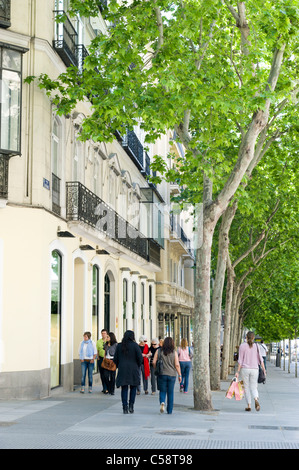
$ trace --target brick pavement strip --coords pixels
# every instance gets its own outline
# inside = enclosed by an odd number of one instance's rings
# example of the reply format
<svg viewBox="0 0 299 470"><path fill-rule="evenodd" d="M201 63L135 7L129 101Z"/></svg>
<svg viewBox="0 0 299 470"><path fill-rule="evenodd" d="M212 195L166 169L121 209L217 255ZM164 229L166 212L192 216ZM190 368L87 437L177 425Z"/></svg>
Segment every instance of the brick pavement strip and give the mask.
<svg viewBox="0 0 299 470"><path fill-rule="evenodd" d="M192 379L190 392L186 394L180 393L176 382L174 411L172 415L160 414L158 395L141 395L136 397L135 414L123 415L120 400L120 390L116 390L115 396L104 396L100 391L100 387L95 387L93 394L80 395L79 390L71 393L55 393L53 397L38 401L0 401L0 449L146 449L150 450L165 449L172 451L194 449L299 449L299 379L270 364L268 368L267 384L259 386L261 411L244 412L245 402L225 399L225 393L230 381L222 382L220 391L212 392L214 410L210 412L194 411L193 406Z"/></svg>

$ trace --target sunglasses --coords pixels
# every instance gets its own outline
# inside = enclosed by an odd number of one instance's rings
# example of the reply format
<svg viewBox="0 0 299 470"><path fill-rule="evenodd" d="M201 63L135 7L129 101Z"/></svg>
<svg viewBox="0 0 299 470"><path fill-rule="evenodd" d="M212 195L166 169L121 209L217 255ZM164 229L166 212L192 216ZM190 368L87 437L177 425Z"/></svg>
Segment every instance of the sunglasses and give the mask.
<svg viewBox="0 0 299 470"><path fill-rule="evenodd" d="M157 345L157 343L150 343L153 345Z"/></svg>

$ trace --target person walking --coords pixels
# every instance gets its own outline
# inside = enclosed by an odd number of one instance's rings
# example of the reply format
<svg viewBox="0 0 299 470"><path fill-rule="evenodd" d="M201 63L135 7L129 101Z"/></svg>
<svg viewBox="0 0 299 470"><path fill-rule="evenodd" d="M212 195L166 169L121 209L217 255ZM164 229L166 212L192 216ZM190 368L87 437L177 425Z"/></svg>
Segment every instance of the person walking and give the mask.
<svg viewBox="0 0 299 470"><path fill-rule="evenodd" d="M102 393L105 393L104 394L108 393L107 390L104 377L104 370L101 366L103 359L105 355L105 351L104 346L107 340L108 331L106 329L102 329L101 331L101 335L102 337L98 340L96 345L98 357L98 371L100 374L102 385L103 386Z"/></svg>
<svg viewBox="0 0 299 470"><path fill-rule="evenodd" d="M81 388L80 392L83 393L85 392L85 388L86 374L88 370L88 375L89 393L92 393L93 377L93 372L95 359L97 355L97 351L96 347L95 342L91 340L91 333L87 330L83 335L83 340L79 346L79 356L81 363Z"/></svg>
<svg viewBox="0 0 299 470"><path fill-rule="evenodd" d="M105 385L107 392L106 394L114 395L115 389L115 382L116 370L114 370L103 368L103 374ZM107 338L106 342L104 346L105 352L105 358L113 361L114 356L117 345L117 341L114 333L113 332L109 332L107 336Z"/></svg>
<svg viewBox="0 0 299 470"><path fill-rule="evenodd" d="M134 331L128 330L125 333L121 343L118 343L116 349L113 360L118 369L116 380L116 386L117 388L121 387L121 397L124 414L134 413L134 406L136 395L137 387L140 383L140 367L143 362L143 357L139 346L135 341ZM129 386L130 386L129 407L128 404L128 397Z"/></svg>
<svg viewBox="0 0 299 470"><path fill-rule="evenodd" d="M176 377L177 373L179 382L181 384L181 373L180 366L177 353L175 350L173 339L170 337L166 337L164 340L163 345L155 354L153 361L153 365L155 368L158 358L158 354L160 353L163 364L162 374L158 376L159 399L160 403L160 412L164 413L165 407L166 397L167 399L167 413L171 415L173 410L174 394L174 389Z"/></svg>
<svg viewBox="0 0 299 470"><path fill-rule="evenodd" d="M151 394L154 395L156 391L157 387L157 377L156 377L154 372L153 361L156 350L160 348L159 342L158 338L153 338L155 339L152 339L150 348L149 349L150 372L151 382Z"/></svg>
<svg viewBox="0 0 299 470"><path fill-rule="evenodd" d="M261 351L261 356L262 356L265 367L266 371L267 369L266 362L266 358L268 351L268 349L266 345L265 345L263 340L261 340L260 344L259 342L260 353Z"/></svg>
<svg viewBox="0 0 299 470"><path fill-rule="evenodd" d="M242 343L239 348L238 365L238 369L236 375L237 380L241 369L241 375L244 385L245 395L248 405L245 409L245 411L251 411L251 393L255 401L255 410L259 412L260 408L258 390L258 383L259 365L261 366L266 376L266 372L263 360L257 343L254 343L255 336L253 332L249 331L246 336L246 342Z"/></svg>
<svg viewBox="0 0 299 470"><path fill-rule="evenodd" d="M147 337L143 335L139 339L139 345L143 358L143 362L140 369L140 375L142 378L143 383L143 387L145 394L148 394L148 379L150 375L149 358L149 349L147 343ZM141 384L139 384L137 388L137 394L140 395L141 388Z"/></svg>
<svg viewBox="0 0 299 470"><path fill-rule="evenodd" d="M181 339L181 344L177 351L181 370L182 378L182 380L180 386L180 391L188 394L189 377L190 371L192 367L192 361L193 354L191 357L191 351L189 347L188 346L188 342L186 338Z"/></svg>

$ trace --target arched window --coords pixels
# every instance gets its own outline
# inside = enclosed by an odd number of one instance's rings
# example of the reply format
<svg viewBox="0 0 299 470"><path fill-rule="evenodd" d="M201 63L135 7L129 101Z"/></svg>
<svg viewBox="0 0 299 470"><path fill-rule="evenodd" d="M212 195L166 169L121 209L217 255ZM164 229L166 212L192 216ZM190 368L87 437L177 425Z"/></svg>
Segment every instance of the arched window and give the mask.
<svg viewBox="0 0 299 470"><path fill-rule="evenodd" d="M136 291L137 289L136 282L133 282L132 285L132 317L134 320L136 313Z"/></svg>
<svg viewBox="0 0 299 470"><path fill-rule="evenodd" d="M141 284L141 315L142 331L143 336L145 333L145 285L143 281Z"/></svg>
<svg viewBox="0 0 299 470"><path fill-rule="evenodd" d="M51 336L50 357L51 379L51 388L59 386L61 381L61 366L60 368L61 361L61 309L62 287L62 257L58 251L54 250L51 255Z"/></svg>
<svg viewBox="0 0 299 470"><path fill-rule="evenodd" d="M149 285L149 317L150 331L150 335L151 339L153 337L152 326L152 316L153 310L152 312L153 306L153 289L151 285Z"/></svg>
<svg viewBox="0 0 299 470"><path fill-rule="evenodd" d="M108 332L110 329L110 279L108 274L106 273L104 281L104 294L105 298L104 299L104 327Z"/></svg>
<svg viewBox="0 0 299 470"><path fill-rule="evenodd" d="M127 329L127 322L128 298L128 283L127 279L123 279L123 331L124 333Z"/></svg>
<svg viewBox="0 0 299 470"><path fill-rule="evenodd" d="M92 280L92 336L95 340L99 338L99 269L97 265L93 265Z"/></svg>

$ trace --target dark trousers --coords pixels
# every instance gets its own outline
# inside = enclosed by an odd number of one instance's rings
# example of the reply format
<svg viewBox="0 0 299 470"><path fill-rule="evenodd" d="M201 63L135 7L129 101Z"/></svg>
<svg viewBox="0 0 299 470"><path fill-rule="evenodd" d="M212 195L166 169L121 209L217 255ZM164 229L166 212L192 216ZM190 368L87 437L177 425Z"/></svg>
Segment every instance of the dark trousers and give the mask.
<svg viewBox="0 0 299 470"><path fill-rule="evenodd" d="M104 381L106 388L107 389L109 394L114 394L115 388L115 381L116 371L112 371L105 369L101 368L103 369L103 373Z"/></svg>
<svg viewBox="0 0 299 470"><path fill-rule="evenodd" d="M129 386L127 385L125 385L121 387L121 393L122 405L124 406L128 406L128 390ZM130 385L130 391L129 400L129 404L134 404L135 402L136 394L137 390L137 386L134 386Z"/></svg>
<svg viewBox="0 0 299 470"><path fill-rule="evenodd" d="M143 382L143 386L144 392L148 391L148 378L145 378L144 365L143 363L140 368L140 377L141 377ZM141 385L140 383L137 387L138 392L142 391L141 390Z"/></svg>
<svg viewBox="0 0 299 470"><path fill-rule="evenodd" d="M103 357L99 357L98 362L98 371L99 371L102 383L104 393L107 389L107 387L104 376L104 370L101 366L103 359Z"/></svg>
<svg viewBox="0 0 299 470"><path fill-rule="evenodd" d="M155 372L155 369L151 363L150 367L151 381L151 390L152 392L156 392L157 386L157 377L154 372Z"/></svg>

